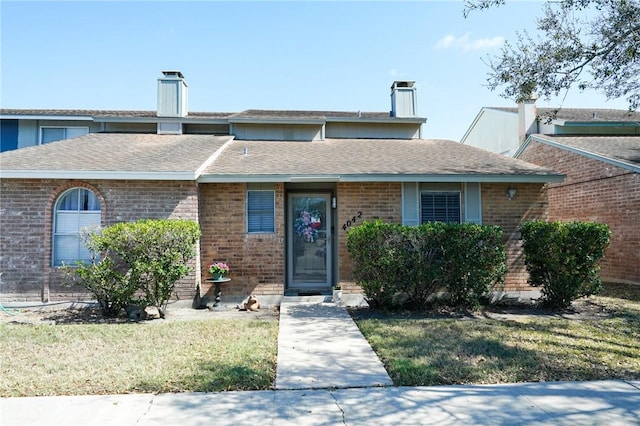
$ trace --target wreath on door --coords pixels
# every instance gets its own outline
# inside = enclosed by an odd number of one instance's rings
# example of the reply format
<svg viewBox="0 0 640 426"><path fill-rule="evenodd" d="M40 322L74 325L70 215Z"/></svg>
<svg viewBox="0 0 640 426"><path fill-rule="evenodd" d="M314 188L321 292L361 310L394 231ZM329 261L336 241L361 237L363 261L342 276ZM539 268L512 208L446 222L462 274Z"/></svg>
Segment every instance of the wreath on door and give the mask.
<svg viewBox="0 0 640 426"><path fill-rule="evenodd" d="M322 223L320 213L318 210L306 211L308 210L302 210L299 217L295 221L294 225L297 235L303 238L307 242L314 243L318 236L318 228L320 228Z"/></svg>

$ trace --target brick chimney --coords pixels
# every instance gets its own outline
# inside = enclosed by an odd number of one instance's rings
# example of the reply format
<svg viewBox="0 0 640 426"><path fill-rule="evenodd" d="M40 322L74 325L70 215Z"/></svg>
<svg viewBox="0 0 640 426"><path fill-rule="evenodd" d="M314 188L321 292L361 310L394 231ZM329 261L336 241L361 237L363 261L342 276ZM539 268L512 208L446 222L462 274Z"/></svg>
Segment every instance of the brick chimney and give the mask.
<svg viewBox="0 0 640 426"><path fill-rule="evenodd" d="M415 81L394 81L391 87L391 117L417 117L417 101Z"/></svg>

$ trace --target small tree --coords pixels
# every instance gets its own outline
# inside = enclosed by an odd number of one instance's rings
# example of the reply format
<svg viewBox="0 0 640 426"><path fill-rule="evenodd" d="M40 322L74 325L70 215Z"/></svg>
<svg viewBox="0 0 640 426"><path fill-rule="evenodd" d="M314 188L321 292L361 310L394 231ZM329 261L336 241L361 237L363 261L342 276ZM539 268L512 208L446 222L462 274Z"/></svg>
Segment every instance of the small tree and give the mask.
<svg viewBox="0 0 640 426"><path fill-rule="evenodd" d="M601 290L600 271L599 262L610 242L610 232L607 225L589 222L554 222L535 221L523 223L520 228L522 234L526 268L530 275L530 284L542 288L542 303L550 308L565 308L571 305L572 301L580 297L596 294Z"/></svg>

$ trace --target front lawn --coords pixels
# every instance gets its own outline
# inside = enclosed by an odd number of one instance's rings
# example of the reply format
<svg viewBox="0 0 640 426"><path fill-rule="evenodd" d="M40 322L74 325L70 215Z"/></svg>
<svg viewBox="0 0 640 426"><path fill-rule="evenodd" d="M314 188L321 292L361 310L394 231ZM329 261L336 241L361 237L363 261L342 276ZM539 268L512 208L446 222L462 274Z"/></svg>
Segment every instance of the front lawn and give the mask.
<svg viewBox="0 0 640 426"><path fill-rule="evenodd" d="M0 397L51 395L111 394L138 392L173 392L270 389L275 378L278 324L277 320L233 319L209 319L160 323L78 324L37 325L9 323L0 324L2 362L0 366Z"/></svg>
<svg viewBox="0 0 640 426"><path fill-rule="evenodd" d="M488 311L457 317L442 315L419 318L415 315L354 313L357 324L384 364L395 384L411 386L474 383L501 383L535 381L559 381L610 379L640 379L640 286L606 285L603 294L575 302L575 312L556 314L533 311L519 311L500 314Z"/></svg>

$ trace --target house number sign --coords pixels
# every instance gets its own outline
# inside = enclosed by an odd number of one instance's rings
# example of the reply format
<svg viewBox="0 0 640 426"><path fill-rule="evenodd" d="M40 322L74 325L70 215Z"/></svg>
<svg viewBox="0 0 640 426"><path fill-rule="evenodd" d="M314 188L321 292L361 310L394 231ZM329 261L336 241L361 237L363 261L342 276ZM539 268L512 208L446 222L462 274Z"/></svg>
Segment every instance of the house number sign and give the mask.
<svg viewBox="0 0 640 426"><path fill-rule="evenodd" d="M343 231L345 231L352 226L356 224L356 222L360 220L362 216L363 213L359 210L351 219L346 221L342 226Z"/></svg>

